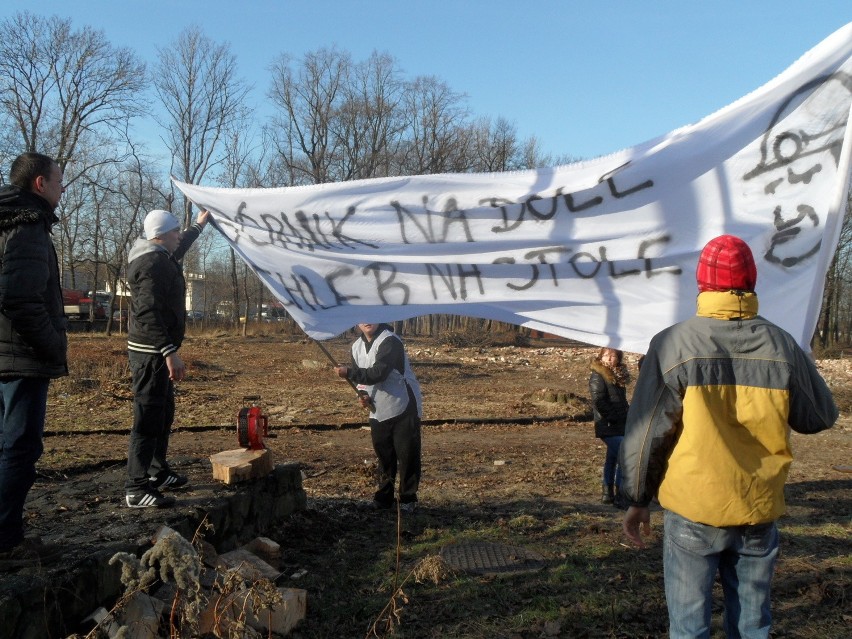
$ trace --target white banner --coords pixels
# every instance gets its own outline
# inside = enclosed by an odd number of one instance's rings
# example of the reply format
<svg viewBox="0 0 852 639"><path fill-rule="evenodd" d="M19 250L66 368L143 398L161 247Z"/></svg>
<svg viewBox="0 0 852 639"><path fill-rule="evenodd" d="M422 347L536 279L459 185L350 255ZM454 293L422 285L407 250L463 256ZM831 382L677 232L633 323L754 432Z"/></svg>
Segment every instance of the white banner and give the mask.
<svg viewBox="0 0 852 639"><path fill-rule="evenodd" d="M513 323L594 344L643 353L654 333L695 313L695 265L702 246L710 239L725 232L745 239L756 256L760 313L788 330L807 349L818 318L825 274L838 240L848 189L852 127L848 127L852 102L852 27L851 23L826 39L773 81L700 122L615 154L567 166L506 173L411 176L275 189L222 189L175 183L194 203L211 211L215 225L311 338L329 339L360 322L387 322L428 314L455 314Z"/></svg>

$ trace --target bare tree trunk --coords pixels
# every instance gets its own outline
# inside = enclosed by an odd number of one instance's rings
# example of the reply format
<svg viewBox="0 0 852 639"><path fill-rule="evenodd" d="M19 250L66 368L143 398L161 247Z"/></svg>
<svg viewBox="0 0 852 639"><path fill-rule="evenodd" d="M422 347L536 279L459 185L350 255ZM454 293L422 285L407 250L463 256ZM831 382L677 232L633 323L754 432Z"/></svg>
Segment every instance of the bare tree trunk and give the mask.
<svg viewBox="0 0 852 639"><path fill-rule="evenodd" d="M241 328L243 337L247 337L247 329L249 318L250 299L249 294L248 279L249 269L246 269L244 273L243 282L243 288L245 299L245 320Z"/></svg>
<svg viewBox="0 0 852 639"><path fill-rule="evenodd" d="M231 320L234 326L239 330L239 310L240 306L239 293L239 283L237 269L236 255L234 250L230 247L229 251L232 292L232 307Z"/></svg>

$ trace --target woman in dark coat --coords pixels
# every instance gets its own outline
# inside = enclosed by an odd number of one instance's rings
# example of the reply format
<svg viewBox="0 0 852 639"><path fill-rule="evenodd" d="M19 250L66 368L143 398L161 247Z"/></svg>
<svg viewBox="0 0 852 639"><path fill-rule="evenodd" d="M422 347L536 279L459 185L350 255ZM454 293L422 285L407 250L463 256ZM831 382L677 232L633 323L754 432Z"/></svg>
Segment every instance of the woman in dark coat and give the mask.
<svg viewBox="0 0 852 639"><path fill-rule="evenodd" d="M602 348L596 357L591 360L591 373L589 383L595 427L595 435L606 444L606 455L603 470L602 493L602 503L615 503L621 483L621 470L618 464L618 453L624 435L628 404L626 396L626 388L629 381L629 374L623 362L623 351L609 348Z"/></svg>

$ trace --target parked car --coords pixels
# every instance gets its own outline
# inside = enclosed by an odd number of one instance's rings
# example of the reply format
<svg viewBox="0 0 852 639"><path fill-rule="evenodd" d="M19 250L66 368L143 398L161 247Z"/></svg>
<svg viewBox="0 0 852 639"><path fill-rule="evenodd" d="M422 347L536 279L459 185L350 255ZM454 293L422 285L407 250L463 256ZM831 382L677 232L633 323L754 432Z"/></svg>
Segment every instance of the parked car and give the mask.
<svg viewBox="0 0 852 639"><path fill-rule="evenodd" d="M288 314L283 306L270 304L263 304L261 310L261 320L265 322L280 322L288 320Z"/></svg>
<svg viewBox="0 0 852 639"><path fill-rule="evenodd" d="M204 313L200 311L194 310L188 310L186 313L186 318L190 321L200 321L204 319Z"/></svg>

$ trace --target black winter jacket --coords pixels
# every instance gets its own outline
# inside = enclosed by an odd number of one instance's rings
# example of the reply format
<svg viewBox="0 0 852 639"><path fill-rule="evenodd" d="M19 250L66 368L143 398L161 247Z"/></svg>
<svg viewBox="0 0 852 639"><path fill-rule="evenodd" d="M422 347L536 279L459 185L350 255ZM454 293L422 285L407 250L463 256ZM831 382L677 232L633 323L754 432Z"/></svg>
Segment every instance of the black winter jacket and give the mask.
<svg viewBox="0 0 852 639"><path fill-rule="evenodd" d="M127 277L131 295L128 336L128 348L133 351L166 356L178 350L184 340L186 315L186 284L179 261L201 233L202 227L196 223L182 234L179 246L173 254L157 244L141 238L137 240L130 252Z"/></svg>
<svg viewBox="0 0 852 639"><path fill-rule="evenodd" d="M626 388L617 384L613 372L597 360L592 360L591 366L592 372L589 380L589 384L592 403L596 437L624 436L626 420L629 405L626 396Z"/></svg>
<svg viewBox="0 0 852 639"><path fill-rule="evenodd" d="M57 378L68 374L67 361L67 327L60 283L58 263L51 237L51 227L58 219L49 203L38 195L15 186L8 185L0 188L0 377L38 377Z"/></svg>

